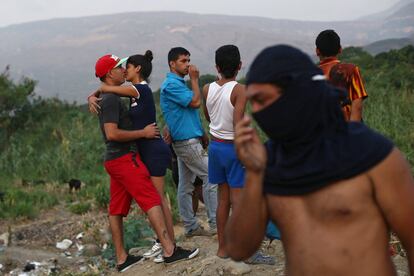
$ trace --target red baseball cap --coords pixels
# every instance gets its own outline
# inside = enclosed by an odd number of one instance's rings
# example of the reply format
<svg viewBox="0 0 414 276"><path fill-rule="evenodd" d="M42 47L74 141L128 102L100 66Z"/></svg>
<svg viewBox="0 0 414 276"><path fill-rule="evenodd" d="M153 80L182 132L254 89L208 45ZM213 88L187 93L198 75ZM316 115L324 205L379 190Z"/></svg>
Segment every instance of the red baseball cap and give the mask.
<svg viewBox="0 0 414 276"><path fill-rule="evenodd" d="M114 55L110 54L103 56L98 59L95 66L95 73L96 77L101 78L105 76L109 71L125 62L128 58L128 57L120 59L120 58Z"/></svg>

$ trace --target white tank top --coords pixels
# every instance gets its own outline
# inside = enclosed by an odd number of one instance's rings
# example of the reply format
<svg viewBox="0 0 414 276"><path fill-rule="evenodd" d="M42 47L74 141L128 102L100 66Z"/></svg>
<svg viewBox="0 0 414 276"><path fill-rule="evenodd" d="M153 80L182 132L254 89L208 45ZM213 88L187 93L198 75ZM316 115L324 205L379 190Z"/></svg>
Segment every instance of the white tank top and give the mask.
<svg viewBox="0 0 414 276"><path fill-rule="evenodd" d="M214 82L209 85L208 95L207 96L206 105L210 119L210 132L213 136L221 139L230 140L234 140L233 114L234 108L231 102L231 96L233 89L237 83L236 81L230 81L221 86Z"/></svg>

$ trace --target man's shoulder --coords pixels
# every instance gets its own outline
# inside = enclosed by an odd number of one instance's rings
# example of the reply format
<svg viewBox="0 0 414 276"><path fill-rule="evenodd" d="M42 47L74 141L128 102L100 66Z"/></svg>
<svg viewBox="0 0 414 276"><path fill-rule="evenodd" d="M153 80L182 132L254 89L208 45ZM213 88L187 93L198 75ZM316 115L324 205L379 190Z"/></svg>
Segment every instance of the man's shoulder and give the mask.
<svg viewBox="0 0 414 276"><path fill-rule="evenodd" d="M176 87L185 86L185 83L177 79L172 78L169 78L165 79L162 85L162 86L166 87L170 87L172 86Z"/></svg>
<svg viewBox="0 0 414 276"><path fill-rule="evenodd" d="M101 98L100 105L103 110L113 108L121 103L121 98L117 95L113 93L104 93L100 96Z"/></svg>
<svg viewBox="0 0 414 276"><path fill-rule="evenodd" d="M351 74L358 68L357 65L356 65L352 63L343 63L341 62L336 64L331 68L331 72L342 72L346 73Z"/></svg>
<svg viewBox="0 0 414 276"><path fill-rule="evenodd" d="M114 100L118 101L120 100L120 96L117 95L113 93L102 93L100 97L102 98L102 101L109 101Z"/></svg>

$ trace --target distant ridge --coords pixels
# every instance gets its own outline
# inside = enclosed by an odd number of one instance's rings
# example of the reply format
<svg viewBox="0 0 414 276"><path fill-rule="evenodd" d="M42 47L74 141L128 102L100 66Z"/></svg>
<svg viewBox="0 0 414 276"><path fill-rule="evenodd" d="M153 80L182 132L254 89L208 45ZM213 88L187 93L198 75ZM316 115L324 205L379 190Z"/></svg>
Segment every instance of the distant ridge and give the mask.
<svg viewBox="0 0 414 276"><path fill-rule="evenodd" d="M308 21L280 20L257 17L214 15L206 15L178 12L137 12L109 15L47 20L21 24L0 28L0 33L3 43L0 43L0 70L10 63L13 76L19 77L25 75L39 81L36 93L46 97L54 96L71 101L84 102L86 97L98 84L93 71L95 61L99 56L109 53L125 56L137 53L143 53L150 48L154 54L154 69L151 77L153 90L157 90L168 69L166 57L170 48L176 46L186 47L191 53L191 60L200 68L201 74L211 73L215 74L214 63L214 51L223 44L236 44L240 48L243 61L241 76L245 74L251 61L264 47L280 43L293 45L313 55L315 37L321 30L329 28L335 29L341 36L343 46L361 46L388 39L400 39L414 36L414 14L402 14L412 6L410 0L407 8L394 11L386 19L366 21L316 22Z"/></svg>
<svg viewBox="0 0 414 276"><path fill-rule="evenodd" d="M401 0L388 9L384 11L359 18L358 20L382 20L390 16L401 9L402 8L411 3L414 3L414 0Z"/></svg>
<svg viewBox="0 0 414 276"><path fill-rule="evenodd" d="M363 49L373 55L376 55L383 52L386 52L393 49L399 49L404 47L408 45L414 45L414 40L412 39L406 38L403 38L399 39L390 39L378 41L370 44L363 47Z"/></svg>

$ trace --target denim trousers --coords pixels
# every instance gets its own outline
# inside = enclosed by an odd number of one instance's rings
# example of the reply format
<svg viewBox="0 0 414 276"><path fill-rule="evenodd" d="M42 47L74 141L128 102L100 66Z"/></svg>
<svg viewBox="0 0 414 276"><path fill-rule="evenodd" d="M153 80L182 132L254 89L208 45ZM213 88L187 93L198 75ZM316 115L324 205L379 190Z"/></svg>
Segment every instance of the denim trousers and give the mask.
<svg viewBox="0 0 414 276"><path fill-rule="evenodd" d="M184 224L185 232L187 233L198 228L199 227L199 223L193 212L192 199L192 193L194 189L194 182L196 175L204 182L202 187L204 202L206 209L209 225L212 230L216 228L217 191L217 184L212 184L208 183L208 158L207 151L202 146L198 138L193 138L187 140L177 141L173 143L173 148L177 156L179 177L179 181L177 193L177 197L180 215Z"/></svg>

